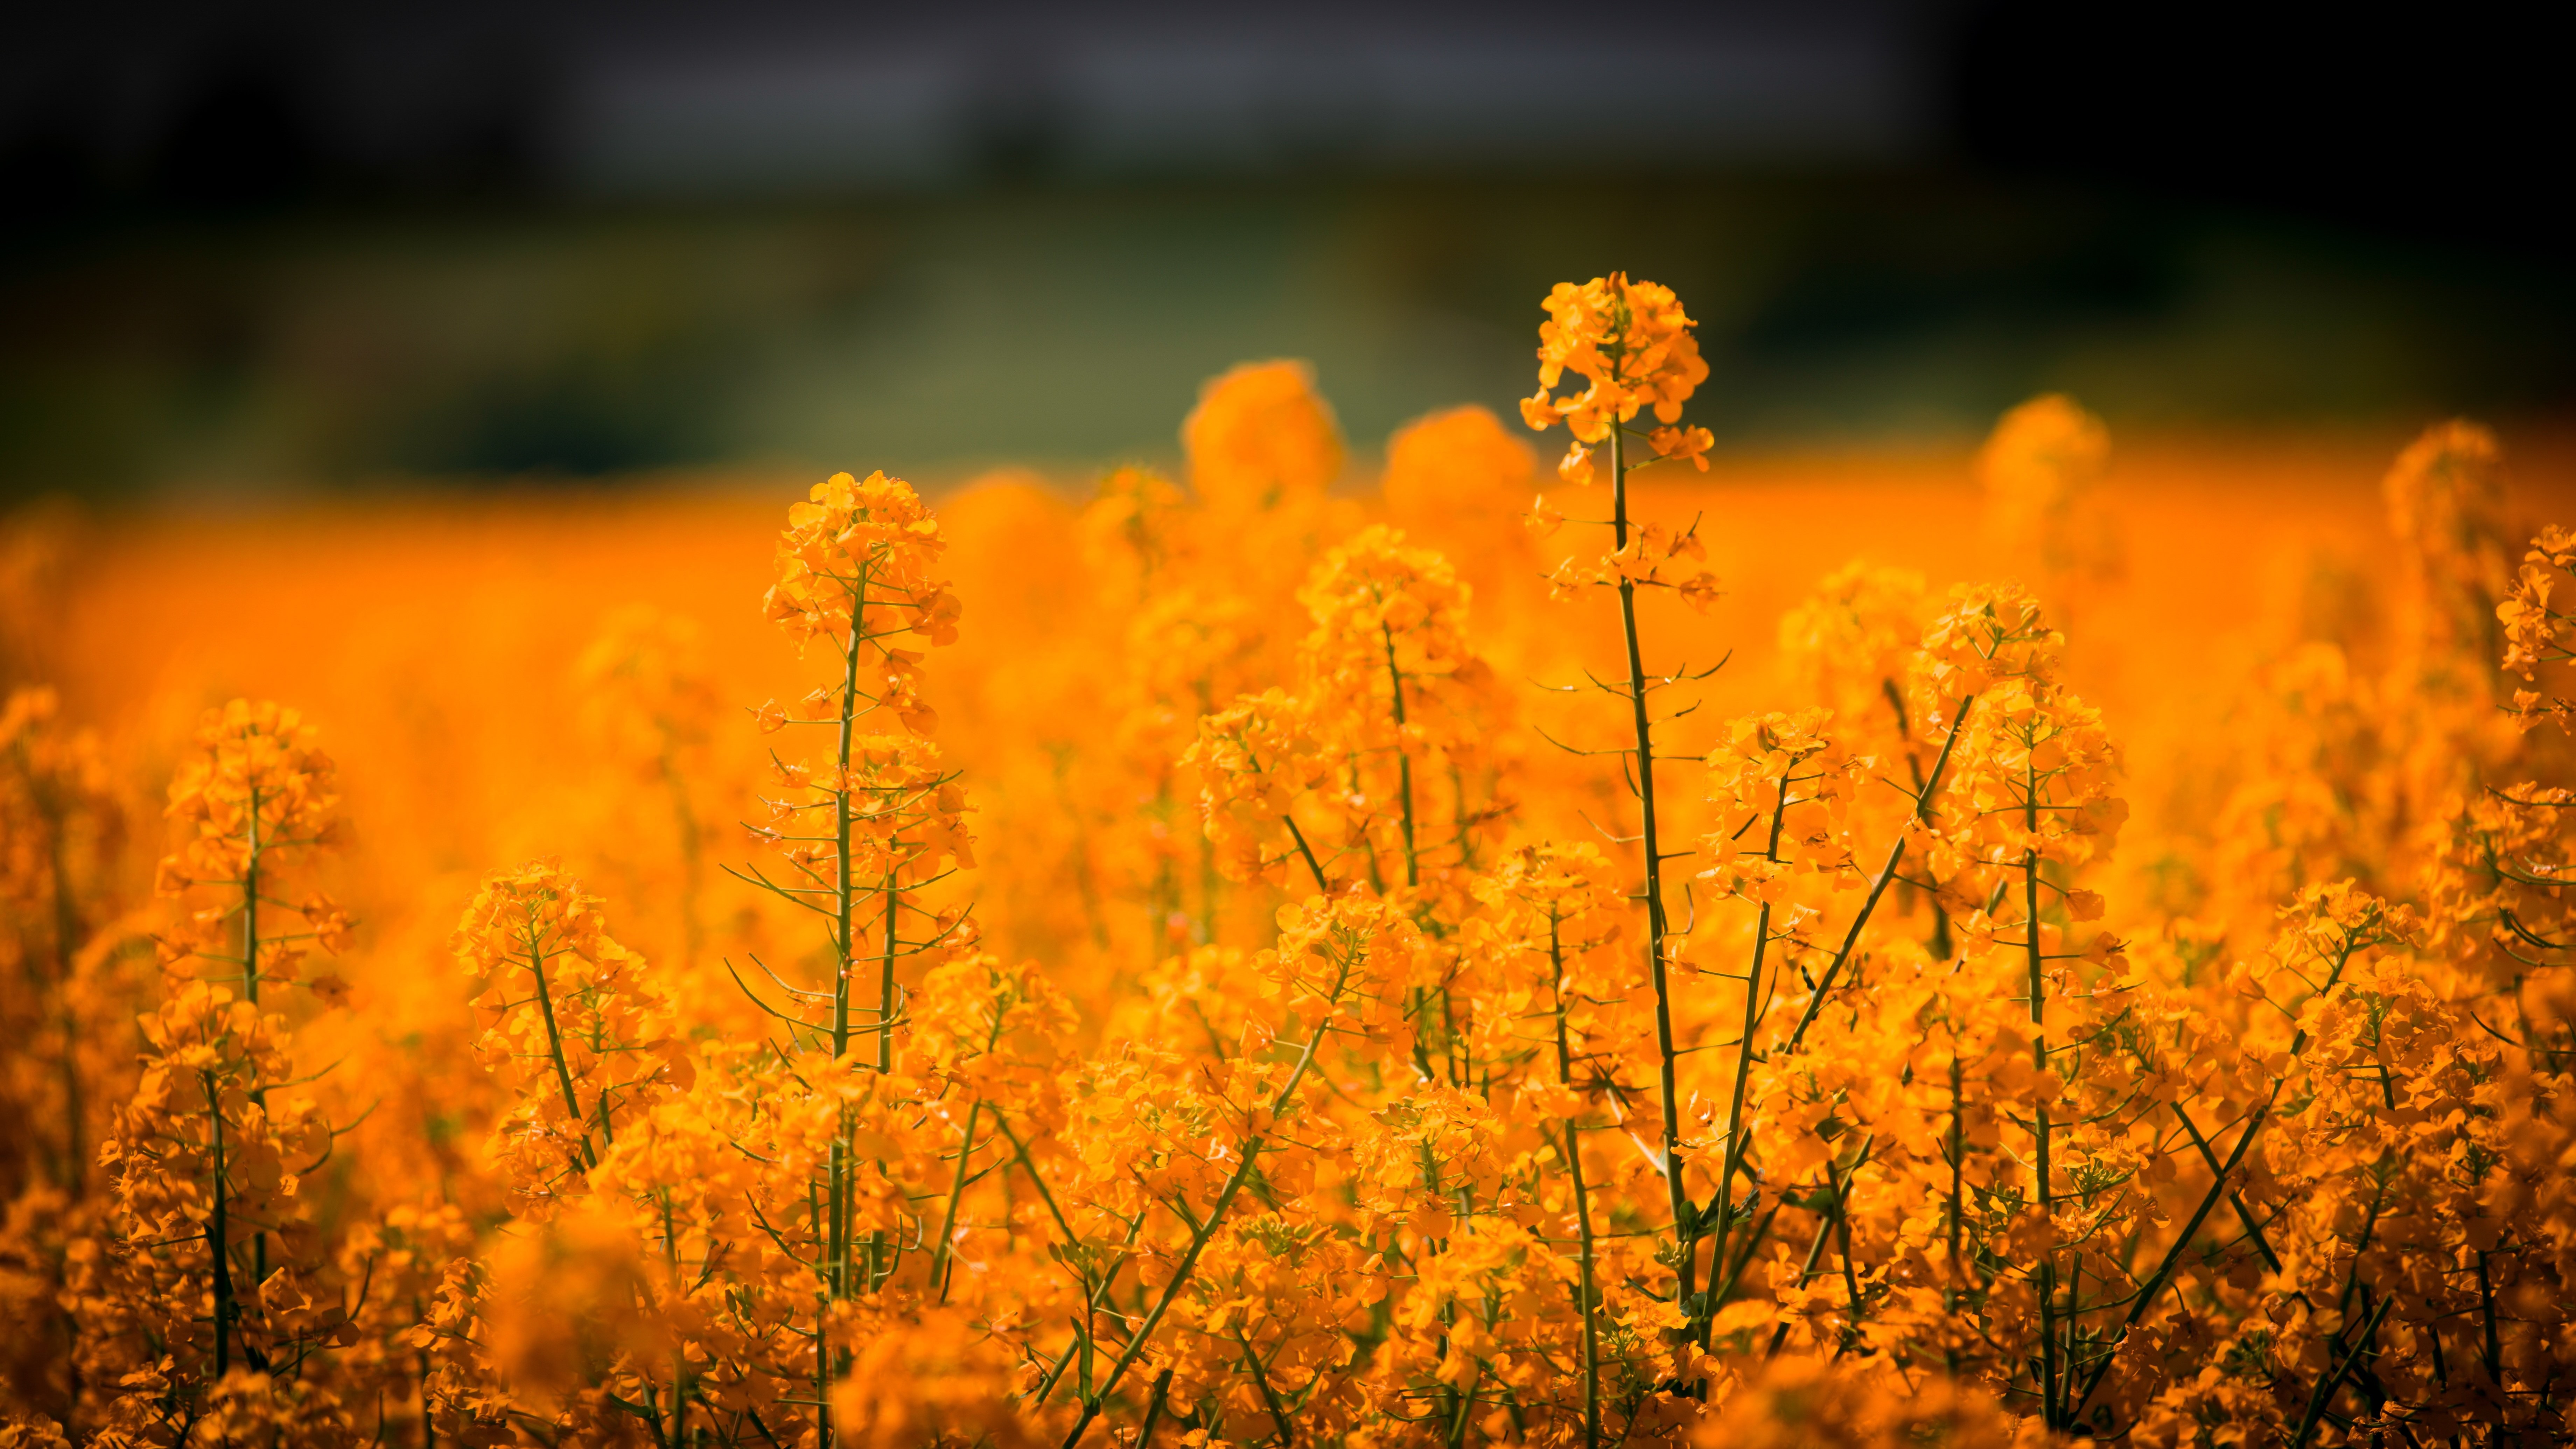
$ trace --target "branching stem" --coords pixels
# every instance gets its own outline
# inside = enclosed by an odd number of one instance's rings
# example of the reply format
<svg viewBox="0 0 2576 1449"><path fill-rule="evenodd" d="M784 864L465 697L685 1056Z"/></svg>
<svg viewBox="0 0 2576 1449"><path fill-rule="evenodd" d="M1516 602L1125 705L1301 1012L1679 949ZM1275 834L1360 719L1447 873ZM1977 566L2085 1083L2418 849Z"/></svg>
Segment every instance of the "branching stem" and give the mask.
<svg viewBox="0 0 2576 1449"><path fill-rule="evenodd" d="M1174 1300L1187 1285L1206 1246L1212 1240L1267 1144L1262 1133L1247 1135L1239 1149L1240 1161L1196 1226L1190 1244L1165 1287L1097 1388L1085 1397L1080 1416L1064 1440L1062 1449L1073 1449L1124 1376L1146 1348ZM1274 1122L1288 1107L1312 1066L1318 1050L1330 1026L1331 1014L1351 976L1352 963L1345 962L1324 1006L1322 1018L1304 1046L1291 1073L1270 1104L1268 1115Z"/></svg>

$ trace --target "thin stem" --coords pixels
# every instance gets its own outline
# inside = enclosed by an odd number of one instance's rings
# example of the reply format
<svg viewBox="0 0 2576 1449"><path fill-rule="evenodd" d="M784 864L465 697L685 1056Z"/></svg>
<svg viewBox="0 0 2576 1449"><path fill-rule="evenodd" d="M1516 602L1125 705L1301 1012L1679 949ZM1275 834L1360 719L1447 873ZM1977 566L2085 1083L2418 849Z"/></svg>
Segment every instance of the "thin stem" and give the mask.
<svg viewBox="0 0 2576 1449"><path fill-rule="evenodd" d="M669 1443L676 1446L684 1443L686 1419L686 1400L687 1382L685 1353L675 1345L672 1357L672 1405ZM665 1261L675 1290L682 1292L675 1224L670 1204L670 1191L666 1187L658 1194L665 1246Z"/></svg>
<svg viewBox="0 0 2576 1449"><path fill-rule="evenodd" d="M1246 1138L1240 1148L1240 1161L1194 1231L1191 1243L1155 1303L1111 1367L1098 1389L1084 1399L1081 1415L1064 1440L1062 1449L1073 1449L1106 1400L1145 1348L1172 1304L1188 1282L1202 1253L1217 1231L1265 1147L1265 1138L1257 1133ZM1349 980L1350 966L1346 962L1325 1005L1324 1017L1306 1043L1287 1081L1273 1098L1268 1115L1274 1122L1290 1103L1312 1064L1330 1025L1331 1010Z"/></svg>
<svg viewBox="0 0 2576 1449"><path fill-rule="evenodd" d="M1960 1288L1965 1279L1963 1260L1963 1179L1964 1163L1963 1068L1954 1043L1948 1072L1951 1102L1950 1127L1947 1146L1950 1171L1947 1199L1946 1221L1948 1281L1944 1289L1944 1312L1954 1317L1958 1309Z"/></svg>
<svg viewBox="0 0 2576 1449"><path fill-rule="evenodd" d="M2490 1251L2481 1250L2476 1253L2476 1268L2480 1297L2483 1360L2491 1390L2500 1406L2504 1393L2504 1378L2493 1287L2490 1271Z"/></svg>
<svg viewBox="0 0 2576 1449"><path fill-rule="evenodd" d="M1596 1247L1581 1156L1578 1124L1570 1119L1565 1123L1566 1157L1576 1207L1579 1247L1579 1311L1582 1319L1584 1351L1584 1421L1586 1449L1597 1449L1601 1431L1597 1308ZM1564 968L1560 916L1551 908L1549 941L1552 987L1555 994L1555 1029L1559 1086L1571 1089L1574 1082L1564 994Z"/></svg>
<svg viewBox="0 0 2576 1449"><path fill-rule="evenodd" d="M244 828L247 855L243 881L242 936L242 965L245 1000L255 1005L259 1002L258 950L260 942L258 924L263 856L263 843L259 835L260 803L258 788L254 784L250 788Z"/></svg>
<svg viewBox="0 0 2576 1449"><path fill-rule="evenodd" d="M895 966L898 948L897 934L899 901L896 871L889 869L883 880L883 939L877 1011L878 1018L876 1066L880 1072L890 1072L892 1068L891 1040L895 1016Z"/></svg>
<svg viewBox="0 0 2576 1449"><path fill-rule="evenodd" d="M1390 626L1381 620L1381 629L1392 690L1394 719L1398 733L1397 744L1401 810L1401 828L1406 864L1406 884L1410 887L1419 885L1414 796L1410 756L1404 747L1403 734L1406 723L1403 676L1398 665Z"/></svg>
<svg viewBox="0 0 2576 1449"><path fill-rule="evenodd" d="M228 1371L230 1334L239 1310L228 1264L227 1206L229 1197L221 1099L212 1070L201 1073L209 1106L212 1156L209 1220L205 1232L211 1258L215 1301L214 1314L216 1335L214 1381L220 1383Z"/></svg>
<svg viewBox="0 0 2576 1449"><path fill-rule="evenodd" d="M1865 1163L1874 1144L1874 1133L1862 1146L1849 1168L1839 1174L1831 1160L1825 1164L1827 1195L1826 1205L1820 1210L1817 1232L1802 1266L1797 1285L1802 1289L1816 1277L1827 1245L1836 1240L1838 1224L1848 1266L1849 1250L1846 1217L1848 1200L1858 1172ZM1776 1328L1765 1354L1766 1361L1776 1356L1786 1339L1791 1325L1783 1321ZM1853 1319L1857 1322L1858 1296L1856 1292L1852 1293Z"/></svg>
<svg viewBox="0 0 2576 1449"><path fill-rule="evenodd" d="M2152 1307L2184 1255L2192 1239L2226 1193L2228 1180L2260 1133L2271 1103L2257 1108L2225 1163L2218 1168L2211 1188L2175 1240L2160 1265L2133 1300L2118 1337L2108 1345L2066 1414L2069 1420L2080 1416L2096 1387L2106 1375L2121 1341Z"/></svg>
<svg viewBox="0 0 2576 1449"><path fill-rule="evenodd" d="M956 1171L930 1269L931 1280L938 1285L940 1302L944 1303L949 1292L945 1271L949 1261L959 1206L966 1186L969 1162L974 1146L973 1136L982 1104L978 1101L970 1105L964 1126Z"/></svg>
<svg viewBox="0 0 2576 1449"><path fill-rule="evenodd" d="M1203 944L1215 944L1217 940L1217 907L1220 879L1216 866L1213 843L1204 830L1196 831L1200 882L1199 925Z"/></svg>
<svg viewBox="0 0 2576 1449"><path fill-rule="evenodd" d="M1849 928L1841 946L1819 978L1809 1004L1787 1042L1786 1051L1797 1052L1805 1033L1821 1012L1838 975L1852 955L1864 929L1874 913L1901 860L1907 842L1901 829L1861 908ZM1919 821L1928 820L1932 800L1942 779L1965 718L1976 697L1972 695L1962 697L1928 780L1917 790L1914 818Z"/></svg>
<svg viewBox="0 0 2576 1449"><path fill-rule="evenodd" d="M840 958L835 983L832 1026L835 1057L847 1053L849 1032L849 975L855 960L854 912L855 901L850 863L852 825L847 776L854 739L859 661L864 639L865 588L863 580L851 592L851 626L845 649L845 670L837 720L835 814L836 859L833 880L836 914L835 945Z"/></svg>
<svg viewBox="0 0 2576 1449"><path fill-rule="evenodd" d="M2044 1019L2045 1002L2044 963L2039 920L2039 855L2035 846L2026 851L2024 863L2025 924L2029 1016L2034 1029L2033 1056L2035 1070L2044 1073L2049 1068ZM2037 1277L2041 1315L2043 1424L2049 1429L2059 1429L2060 1369L2056 1340L2055 1263L2054 1251L2044 1247ZM2035 1202L2043 1221L2052 1212L2051 1121L2044 1103L2035 1111L2036 1163ZM2036 765L2025 764L2024 827L2035 837L2038 828Z"/></svg>
<svg viewBox="0 0 2576 1449"><path fill-rule="evenodd" d="M2321 1382L2311 1397L2302 1420L2290 1442L2290 1449L2304 1449L2336 1393L2352 1372L2395 1300L2393 1294L2381 1300L2373 1311L2352 1347L2345 1353L2333 1374Z"/></svg>
<svg viewBox="0 0 2576 1449"><path fill-rule="evenodd" d="M1239 1323L1233 1331L1242 1351L1245 1363L1251 1374L1277 1429L1277 1441L1282 1449L1290 1449L1294 1442L1291 1414L1269 1381L1265 1367Z"/></svg>
<svg viewBox="0 0 2576 1449"><path fill-rule="evenodd" d="M1331 895L1331 887L1317 858L1293 818L1283 813L1281 819L1286 826L1299 852L1308 866L1319 892L1327 895Z"/></svg>
<svg viewBox="0 0 2576 1449"><path fill-rule="evenodd" d="M1149 1408L1141 1428L1135 1449L1149 1449L1165 1410L1166 1398L1173 1373L1172 1368L1166 1367L1159 1371L1154 1383Z"/></svg>
<svg viewBox="0 0 2576 1449"><path fill-rule="evenodd" d="M252 784L245 813L246 859L243 883L242 963L245 999L255 1007L259 1001L259 912L265 846L260 833L260 791ZM267 1236L263 1230L253 1235L253 1288L256 1292L267 1279ZM251 1101L265 1110L265 1090L255 1081L248 1094Z"/></svg>
<svg viewBox="0 0 2576 1449"><path fill-rule="evenodd" d="M2241 1225L2269 1269L2276 1273L2283 1272L2283 1263L2269 1242L2263 1227L2255 1218L2239 1191L2230 1187L2226 1195ZM2217 1176L2223 1178L2226 1172L2206 1139L2181 1105L2176 1102L2173 1109L2206 1166Z"/></svg>
<svg viewBox="0 0 2576 1449"><path fill-rule="evenodd" d="M1743 1244L1731 1254L1732 1262L1723 1275L1718 1275L1719 1262L1713 1256L1711 1265L1712 1279L1709 1296L1712 1303L1721 1304L1731 1302L1745 1272L1768 1235L1780 1209L1780 1204L1775 1200L1748 1234Z"/></svg>
<svg viewBox="0 0 2576 1449"><path fill-rule="evenodd" d="M1715 1226L1712 1235L1712 1276L1724 1269L1734 1218L1733 1181L1744 1159L1743 1122L1758 1027L1764 1001L1761 986L1773 907L1767 899L1759 906L1751 965L1745 981L1745 1003L1732 1088L1725 1148L1716 1187ZM1764 859L1777 862L1794 773L1794 764L1780 778ZM1683 1307L1695 1319L1694 1334L1705 1347L1706 1324L1719 1305L1711 1302L1699 1313ZM1686 1239L1683 1257L1694 1257L1696 1248Z"/></svg>
<svg viewBox="0 0 2576 1449"><path fill-rule="evenodd" d="M836 916L834 977L831 1028L834 1059L849 1053L851 977L855 963L855 902L851 864L852 820L848 773L854 740L859 660L865 641L866 576L864 567L850 587L850 626L845 648L845 667L837 720L834 813L836 851L832 883ZM840 1300L849 1296L850 1114L845 1104L829 1147L824 1279L827 1299ZM818 1313L815 1334L817 1444L828 1449L835 1437L829 1398L831 1359L827 1315ZM883 1017L890 1031L890 1008Z"/></svg>
<svg viewBox="0 0 2576 1449"><path fill-rule="evenodd" d="M1678 1052L1675 1041L1666 948L1667 923L1661 891L1662 853L1653 776L1654 754L1632 580L1623 574L1617 586L1627 666L1641 823L1650 976L1655 1002L1662 1137L1661 1163L1674 1225L1678 1301L1687 1305L1694 1296L1696 1275L1696 1213L1685 1189L1679 1142ZM1627 474L1622 431L1614 422L1610 429L1614 543L1623 550L1629 541Z"/></svg>
<svg viewBox="0 0 2576 1449"><path fill-rule="evenodd" d="M570 1073L545 968L547 956L538 939L536 926L530 921L522 935L528 952L527 961L536 985L536 997L547 1034L549 1050L568 1118L580 1131L578 1158L585 1169L596 1168L597 1158Z"/></svg>
<svg viewBox="0 0 2576 1449"><path fill-rule="evenodd" d="M1843 1276L1847 1295L1847 1323L1843 1337L1834 1356L1836 1361L1843 1357L1860 1338L1860 1325L1863 1314L1863 1295L1857 1280L1852 1242L1851 1223L1845 1202L1838 1201L1833 1228L1841 1251Z"/></svg>
<svg viewBox="0 0 2576 1449"><path fill-rule="evenodd" d="M2065 1415L2070 1422L2081 1415L2092 1394L2108 1372L2117 1349L2133 1326L2144 1316L2178 1264L2191 1239L2223 1195L2232 1196L2227 1187L2228 1178L2254 1142L2288 1080L2276 1080L2264 1103L2253 1111L2226 1163L2216 1169L2213 1185L2189 1223L2173 1243L2147 1287L2135 1298L2119 1334L2105 1349ZM2318 996L2332 993L2355 953L2349 944L2338 953ZM2268 1264L2277 1262L2240 1199L2235 1206ZM2290 1055L2300 1056L2310 1035L2301 1027L2290 1042ZM2178 1103L2173 1110L2197 1142L2202 1137ZM2491 1363L2493 1358L2492 1298L2488 1302ZM2482 1288L2485 1281L2485 1256L2480 1254L2479 1266ZM2201 1147L2205 1157L2209 1154L2204 1140ZM2438 1329L2434 1335L2438 1355Z"/></svg>
<svg viewBox="0 0 2576 1449"><path fill-rule="evenodd" d="M1067 1245L1076 1245L1082 1241L1066 1219L1022 1139L1011 1128L1006 1117L996 1109L995 1126L1011 1144L1017 1159L1034 1186Z"/></svg>

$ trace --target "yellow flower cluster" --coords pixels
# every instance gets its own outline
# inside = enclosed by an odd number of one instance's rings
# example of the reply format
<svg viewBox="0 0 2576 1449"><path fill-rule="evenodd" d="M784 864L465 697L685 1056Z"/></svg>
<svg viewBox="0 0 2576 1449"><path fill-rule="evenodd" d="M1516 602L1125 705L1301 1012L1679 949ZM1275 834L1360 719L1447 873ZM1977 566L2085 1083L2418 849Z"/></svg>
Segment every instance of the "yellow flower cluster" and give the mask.
<svg viewBox="0 0 2576 1449"><path fill-rule="evenodd" d="M283 870L296 856L334 843L336 766L317 746L318 732L292 709L237 700L205 717L196 734L196 747L171 783L167 815L176 824L177 848L161 861L155 890L195 906L163 939L163 965L169 972L237 976L249 1001L257 1002L261 983L293 983L312 946L336 953L348 945L350 920L326 895L309 891L293 906ZM280 932L275 915L263 925L262 909L284 913L305 929ZM344 989L334 976L310 983L328 995Z"/></svg>
<svg viewBox="0 0 2576 1449"><path fill-rule="evenodd" d="M1597 445L1649 408L1662 425L1650 435L1660 456L1686 458L1705 471L1713 437L1705 428L1677 428L1683 405L1709 373L1677 295L1669 288L1616 273L1584 284L1558 283L1544 303L1550 319L1541 327L1540 391L1522 402L1523 419L1536 430L1563 420L1578 443L1559 470L1570 482L1589 482L1592 470L1585 444ZM1567 397L1551 396L1569 370L1587 381L1583 392Z"/></svg>

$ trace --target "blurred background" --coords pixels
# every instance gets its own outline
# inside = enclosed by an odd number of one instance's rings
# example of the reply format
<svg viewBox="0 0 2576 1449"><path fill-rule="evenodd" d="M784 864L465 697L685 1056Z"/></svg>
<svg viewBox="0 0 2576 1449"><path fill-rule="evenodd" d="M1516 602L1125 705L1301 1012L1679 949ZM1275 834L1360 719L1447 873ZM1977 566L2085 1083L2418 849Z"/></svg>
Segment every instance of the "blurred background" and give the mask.
<svg viewBox="0 0 2576 1449"><path fill-rule="evenodd" d="M1699 320L1714 374L1692 411L1733 451L1965 446L2015 400L2068 389L2125 431L2328 430L2393 443L2451 411L2549 433L2576 403L2576 268L2558 212L2572 128L2557 76L2566 25L2537 7L2355 8L1877 0L1580 6L1317 1L1291 6L731 3L108 4L17 13L0 72L0 499L241 500L417 487L896 468L934 485L1006 459L1078 477L1113 459L1165 460L1200 380L1246 357L1308 357L1362 450L1426 409L1527 393L1537 304L1550 282L1620 267L1676 285Z"/></svg>

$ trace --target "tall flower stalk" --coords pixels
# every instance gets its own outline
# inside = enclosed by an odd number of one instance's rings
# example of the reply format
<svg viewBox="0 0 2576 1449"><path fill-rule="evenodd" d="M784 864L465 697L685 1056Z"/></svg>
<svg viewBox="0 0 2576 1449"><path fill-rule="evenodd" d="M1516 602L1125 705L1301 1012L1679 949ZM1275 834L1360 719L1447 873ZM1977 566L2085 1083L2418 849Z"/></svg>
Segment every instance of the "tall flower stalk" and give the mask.
<svg viewBox="0 0 2576 1449"><path fill-rule="evenodd" d="M115 1259L105 1264L149 1310L145 1332L164 1346L158 1363L126 1375L107 1412L116 1433L184 1435L208 1415L290 1413L309 1360L340 1337L347 1315L335 1296L317 1293L321 1261L299 1202L299 1179L329 1156L334 1134L311 1097L277 1095L300 1080L291 1070L284 1015L261 1009L260 987L295 984L311 949L346 949L349 920L318 892L292 904L293 867L334 835L337 772L296 710L238 700L205 716L169 790L175 849L160 862L157 884L172 921L159 946L170 994L144 1022L145 1076L101 1153L117 1196ZM334 976L308 983L329 999L346 991ZM257 1390L234 1377L245 1370L262 1377Z"/></svg>
<svg viewBox="0 0 2576 1449"><path fill-rule="evenodd" d="M959 606L935 571L943 549L937 522L908 483L876 473L861 481L844 472L814 487L808 501L793 506L778 548L780 576L765 600L765 612L802 644L822 643L833 654L834 677L788 710L772 702L756 713L765 731L817 726L831 731L831 753L813 763L771 754L780 793L755 835L778 846L791 871L781 879L753 866L732 873L827 921L829 987L820 992L779 983L790 1005L771 1009L789 1030L783 1053L817 1052L833 1063L850 1058L864 1036L865 1063L880 1074L893 1070L901 1004L900 965L935 964L973 939L963 911L924 905L919 893L973 863L962 789L930 738L939 720L919 694L919 648L954 642ZM844 1103L813 1204L821 1302L814 1333L815 1397L826 1405L837 1368L847 1360L829 1342L829 1306L874 1290L892 1272L895 1247L879 1232L857 1235L855 1111ZM854 999L861 977L873 978L873 1005Z"/></svg>
<svg viewBox="0 0 2576 1449"><path fill-rule="evenodd" d="M172 783L168 813L183 836L177 849L162 861L156 886L164 897L196 906L162 943L165 971L190 979L206 979L205 968L236 976L241 1000L256 1010L264 983L293 984L310 949L344 950L349 940L349 919L325 895L310 893L301 906L288 904L287 861L331 841L337 803L335 764L318 748L316 731L296 710L237 699L204 719L197 733L197 748ZM249 1285L255 1289L268 1277L269 1234L257 1230L251 1234ZM311 983L328 998L345 992L336 975ZM254 1083L248 1100L265 1110L268 1089ZM218 904L197 904L210 894Z"/></svg>
<svg viewBox="0 0 2576 1449"><path fill-rule="evenodd" d="M1683 567L1706 556L1694 532L1631 521L1629 423L1650 407L1661 425L1646 436L1658 456L1688 459L1703 471L1712 439L1706 428L1677 426L1683 404L1707 376L1688 317L1671 289L1616 273L1580 286L1560 282L1545 303L1550 319L1541 328L1541 391L1521 403L1524 420L1538 430L1563 420L1575 441L1557 471L1568 483L1589 484L1596 475L1595 449L1607 444L1613 552L1584 567L1569 557L1552 580L1561 596L1583 585L1609 585L1617 595L1625 673L1616 693L1628 707L1630 788L1638 802L1647 971L1655 1002L1661 1137L1657 1156L1667 1191L1677 1301L1687 1315L1705 1315L1696 1288L1700 1212L1685 1182L1671 974L1675 946L1663 879L1667 853L1658 812L1653 694L1684 679L1684 674L1648 675L1635 601L1640 587L1669 587L1702 608L1717 597L1713 575ZM1568 371L1589 384L1579 395L1551 396Z"/></svg>

